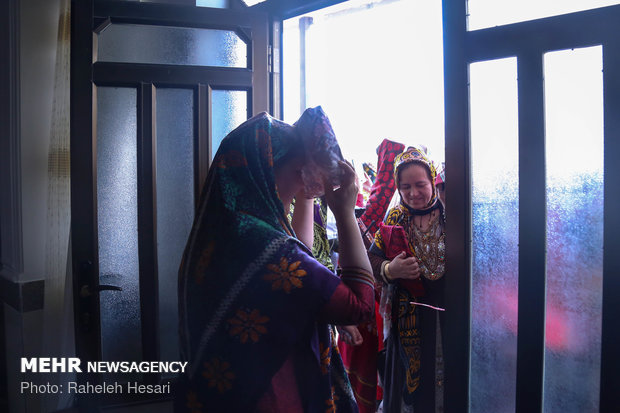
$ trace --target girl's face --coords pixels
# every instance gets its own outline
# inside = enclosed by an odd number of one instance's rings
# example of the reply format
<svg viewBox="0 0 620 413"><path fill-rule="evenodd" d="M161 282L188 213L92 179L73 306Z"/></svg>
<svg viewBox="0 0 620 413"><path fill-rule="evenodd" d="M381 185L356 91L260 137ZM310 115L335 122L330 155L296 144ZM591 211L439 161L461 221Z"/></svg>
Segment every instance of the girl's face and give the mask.
<svg viewBox="0 0 620 413"><path fill-rule="evenodd" d="M399 172L399 185L398 190L405 204L414 209L422 209L427 206L431 199L433 190L429 175L427 169L419 164L413 163L400 171Z"/></svg>
<svg viewBox="0 0 620 413"><path fill-rule="evenodd" d="M274 167L274 172L277 192L288 214L287 206L291 203L294 196L303 189L304 185L301 175L301 170L304 164L304 158L301 156L295 156L275 168Z"/></svg>

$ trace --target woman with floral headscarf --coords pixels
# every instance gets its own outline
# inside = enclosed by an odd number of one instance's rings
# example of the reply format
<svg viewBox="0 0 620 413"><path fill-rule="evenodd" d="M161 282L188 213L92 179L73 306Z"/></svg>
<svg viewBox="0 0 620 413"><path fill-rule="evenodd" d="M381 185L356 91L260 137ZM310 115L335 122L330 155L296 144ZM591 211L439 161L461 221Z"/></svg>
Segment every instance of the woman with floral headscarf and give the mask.
<svg viewBox="0 0 620 413"><path fill-rule="evenodd" d="M357 408L328 323L343 324L357 323L369 318L373 311L373 279L370 266L354 216L354 206L357 194L354 170L344 162L328 120L320 108L306 110L296 125L291 126L262 113L242 124L223 140L212 164L179 272L179 307L182 357L190 363L175 392L175 412L203 412L356 412ZM336 217L342 250L340 278L318 262L304 244L297 239L287 217L292 198L303 191L309 197L323 194Z"/></svg>
<svg viewBox="0 0 620 413"><path fill-rule="evenodd" d="M395 158L394 175L397 189L400 196L400 204L389 210L383 223L376 233L374 242L368 251L376 280L382 283L381 311L384 318L384 329L386 348L386 362L383 377L383 410L390 413L401 412L429 413L437 411L443 403L443 362L440 330L445 266L445 220L443 206L438 198L435 186L436 172L434 165L422 150L411 147Z"/></svg>

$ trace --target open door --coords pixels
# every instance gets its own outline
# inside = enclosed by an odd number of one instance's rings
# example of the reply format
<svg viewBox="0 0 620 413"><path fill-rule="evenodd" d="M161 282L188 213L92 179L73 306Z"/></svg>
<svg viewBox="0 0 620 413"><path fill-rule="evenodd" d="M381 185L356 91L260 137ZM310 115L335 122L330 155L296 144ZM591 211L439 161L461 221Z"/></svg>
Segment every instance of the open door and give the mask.
<svg viewBox="0 0 620 413"><path fill-rule="evenodd" d="M268 26L266 14L246 11L132 2L80 0L72 3L71 119L72 187L72 234L77 356L81 359L84 372L78 375L80 383L108 383L167 384L174 381L175 373L88 373L85 369L87 361L179 361L177 313L177 270L211 160L223 136L252 115L270 109L268 87ZM101 406L170 397L170 394L116 392L79 394L79 405L89 412Z"/></svg>
<svg viewBox="0 0 620 413"><path fill-rule="evenodd" d="M446 412L615 411L620 404L617 369L619 358L617 350L620 283L618 277L620 242L617 216L620 143L618 126L620 59L618 22L620 5L500 25L496 19L483 28L467 30L466 4L472 17L474 1L444 0L447 214L447 273L453 275L447 288L446 367Z"/></svg>

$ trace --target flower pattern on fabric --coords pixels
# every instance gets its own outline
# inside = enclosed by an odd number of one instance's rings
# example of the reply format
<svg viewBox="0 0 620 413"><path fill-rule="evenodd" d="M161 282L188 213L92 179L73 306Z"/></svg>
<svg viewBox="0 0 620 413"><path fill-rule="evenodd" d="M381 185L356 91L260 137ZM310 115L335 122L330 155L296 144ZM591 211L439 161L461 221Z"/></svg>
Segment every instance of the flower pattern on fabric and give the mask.
<svg viewBox="0 0 620 413"><path fill-rule="evenodd" d="M194 274L194 279L196 284L200 284L204 279L204 271L208 266L211 260L215 246L215 242L211 241L208 245L202 252L200 256L199 261Z"/></svg>
<svg viewBox="0 0 620 413"><path fill-rule="evenodd" d="M331 346L327 346L322 343L319 343L319 347L320 359L321 370L323 374L328 374L331 358L330 354Z"/></svg>
<svg viewBox="0 0 620 413"><path fill-rule="evenodd" d="M231 326L229 332L231 336L237 336L242 344L246 343L249 339L255 343L259 341L260 335L267 333L267 329L264 324L270 320L269 317L261 315L258 309L255 309L249 312L239 309L234 317L228 320L228 322Z"/></svg>
<svg viewBox="0 0 620 413"><path fill-rule="evenodd" d="M336 403L339 399L340 398L336 395L334 386L332 386L331 389L331 398L326 400L325 402L327 406L325 413L336 413L337 409L336 407Z"/></svg>
<svg viewBox="0 0 620 413"><path fill-rule="evenodd" d="M186 396L187 399L186 406L191 412L192 413L199 413L202 411L203 405L198 399L197 395L194 391L189 391Z"/></svg>
<svg viewBox="0 0 620 413"><path fill-rule="evenodd" d="M211 165L183 257L183 266L179 272L179 312L183 353L192 361L178 383L179 400L175 398L175 409L185 413L212 412L254 412L261 395L282 363L283 355L293 354L299 343L307 343L318 356L319 342L329 343L329 326L316 318L326 298L331 296L341 281L317 261L292 237L293 231L285 216L276 186L272 163L277 163L293 150L301 149L298 128L275 119L263 112L237 128L223 140ZM352 413L356 410L343 366L337 353L332 352L327 374L322 374L320 362L308 365L307 374L317 379L308 390L308 404L311 411L322 412L327 408L325 402L335 392L340 398L334 405L339 413ZM196 268L206 263L201 284L195 284ZM188 407L187 393L191 389L196 395ZM210 256L207 252L212 240L215 244ZM336 390L330 389L337 379Z"/></svg>
<svg viewBox="0 0 620 413"><path fill-rule="evenodd" d="M314 233L312 251L314 256L320 263L324 265L332 271L336 270L335 269L331 259L331 249L329 245L326 229L327 217L327 203L321 198L315 198L314 203L314 222L313 224L314 228L313 235Z"/></svg>
<svg viewBox="0 0 620 413"><path fill-rule="evenodd" d="M402 205L398 205L388 211L387 215L384 221L384 225L399 225L402 218L402 215L406 213L406 209ZM386 247L381 232L377 231L375 234L374 242L378 248L385 252ZM411 243L409 243L409 247L413 252L413 247Z"/></svg>
<svg viewBox="0 0 620 413"><path fill-rule="evenodd" d="M210 362L204 363L205 369L202 374L208 381L208 387L215 387L221 394L232 388L232 382L235 378L235 374L230 369L230 363L229 363L218 358L214 358Z"/></svg>
<svg viewBox="0 0 620 413"><path fill-rule="evenodd" d="M271 272L264 276L264 279L272 283L272 290L283 290L287 293L289 293L295 288L303 288L303 283L301 278L307 275L306 271L300 268L301 261L292 262L290 266L286 257L281 257L279 265L269 264L266 266Z"/></svg>

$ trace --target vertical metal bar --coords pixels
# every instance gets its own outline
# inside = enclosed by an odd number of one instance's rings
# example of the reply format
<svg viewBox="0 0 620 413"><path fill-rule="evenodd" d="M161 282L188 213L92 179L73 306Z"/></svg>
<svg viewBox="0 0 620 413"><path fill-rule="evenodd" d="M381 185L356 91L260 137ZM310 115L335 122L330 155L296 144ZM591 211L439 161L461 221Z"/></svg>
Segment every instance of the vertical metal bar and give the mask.
<svg viewBox="0 0 620 413"><path fill-rule="evenodd" d="M99 306L99 295L95 294L88 298L79 296L83 285L98 285L97 225L96 176L96 109L94 104L95 90L92 80L93 37L92 33L93 1L73 0L71 4L71 47L70 80L71 84L70 97L70 152L75 155L71 157L71 207L72 221L80 225L72 225L71 232L74 313L76 356L84 363L100 359L101 349ZM96 398L91 395L80 394L77 399L78 408L83 411L90 411L95 408ZM91 372L85 371L76 378L81 385L87 382L97 383L102 377Z"/></svg>
<svg viewBox="0 0 620 413"><path fill-rule="evenodd" d="M141 323L143 361L159 360L159 325L157 249L156 194L156 149L155 110L155 86L150 83L142 83L138 90L139 95L138 108L138 201L138 238ZM159 379L159 374L145 374L145 383L157 383Z"/></svg>
<svg viewBox="0 0 620 413"><path fill-rule="evenodd" d="M282 40L282 20L271 20L270 43L272 51L271 54L271 63L272 73L270 74L270 78L271 114L278 119L282 119L282 115L283 111L282 106L282 79L281 73Z"/></svg>
<svg viewBox="0 0 620 413"><path fill-rule="evenodd" d="M446 184L448 189L446 193L446 213L448 217L446 227L447 268L446 272L445 295L446 310L443 328L443 335L445 366L444 408L446 413L457 413L469 411L470 299L471 257L471 195L470 148L468 104L468 79L465 44L466 36L466 0L443 0L444 77L445 109Z"/></svg>
<svg viewBox="0 0 620 413"><path fill-rule="evenodd" d="M213 90L211 86L208 86L206 90L206 96L205 94L206 104L206 127L208 147L208 156L209 164L211 161L215 156L215 152L213 146L213 104L212 95Z"/></svg>
<svg viewBox="0 0 620 413"><path fill-rule="evenodd" d="M21 194L21 175L20 112L19 108L20 98L20 47L19 0L7 0L0 7L0 53L4 61L0 68L0 138L0 184L0 190L3 194L3 200L0 204L0 272L7 277L15 279L23 272L23 250Z"/></svg>
<svg viewBox="0 0 620 413"><path fill-rule="evenodd" d="M312 17L303 17L299 19L299 39L300 61L300 114L307 108L307 87L306 82L307 78L306 71L306 36L308 28L313 22Z"/></svg>
<svg viewBox="0 0 620 413"><path fill-rule="evenodd" d="M247 100L246 106L247 110L246 119L250 118L254 115L258 113L258 112L254 113L252 112L255 100L254 99L255 94L254 92L254 88L252 88L247 91L246 98L246 102ZM267 111L267 108L263 110ZM258 96L257 99L259 99Z"/></svg>
<svg viewBox="0 0 620 413"><path fill-rule="evenodd" d="M620 294L620 214L618 214L620 203L620 157L620 82L620 42L616 35L603 45L604 120L604 237L603 282L602 334L600 412L616 412L620 404L620 376L618 372L620 365L620 353L617 348L620 341L620 302L618 298Z"/></svg>
<svg viewBox="0 0 620 413"><path fill-rule="evenodd" d="M195 117L197 124L197 132L196 136L194 170L197 171L195 182L195 206L197 209L200 198L200 195L205 183L211 161L211 148L208 129L210 124L209 119L209 95L208 86L204 84L198 84L197 91L195 109Z"/></svg>
<svg viewBox="0 0 620 413"><path fill-rule="evenodd" d="M543 395L544 342L545 322L546 249L546 196L545 173L545 135L542 55L538 52L518 55L518 99L519 121L519 289L517 356L516 413L540 412L542 408Z"/></svg>

